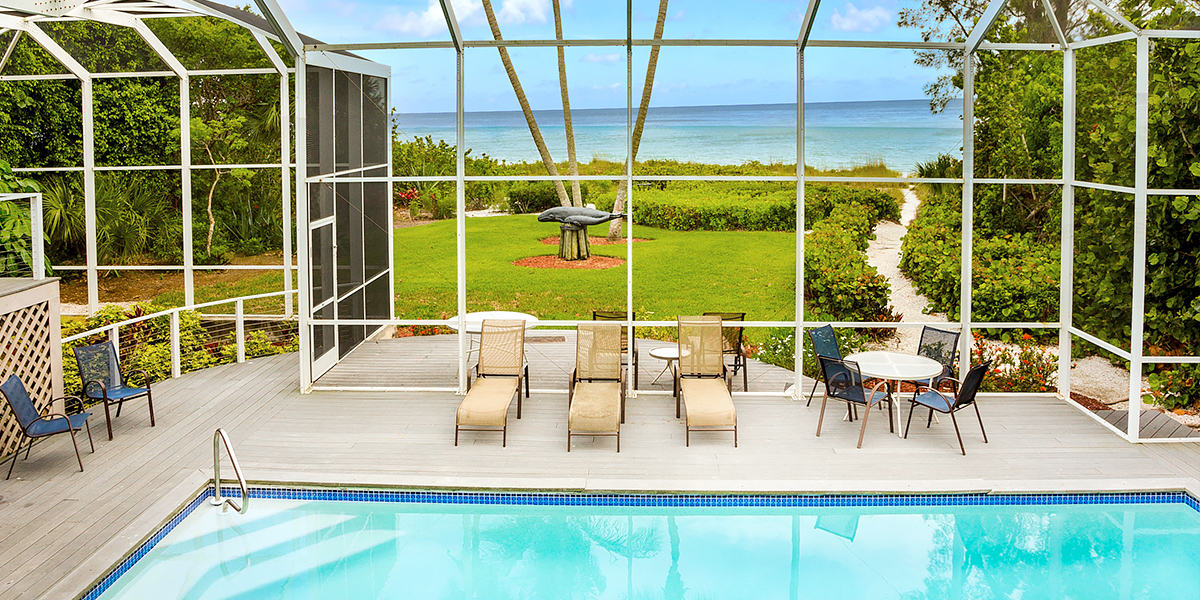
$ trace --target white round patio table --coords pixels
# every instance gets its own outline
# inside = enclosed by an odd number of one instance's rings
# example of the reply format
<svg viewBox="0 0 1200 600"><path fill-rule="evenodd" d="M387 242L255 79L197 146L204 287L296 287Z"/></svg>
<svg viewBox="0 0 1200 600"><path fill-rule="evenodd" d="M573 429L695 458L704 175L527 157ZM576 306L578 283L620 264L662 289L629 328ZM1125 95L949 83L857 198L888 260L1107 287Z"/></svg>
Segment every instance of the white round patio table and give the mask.
<svg viewBox="0 0 1200 600"><path fill-rule="evenodd" d="M866 351L845 356L844 361L857 363L863 377L882 379L888 381L916 381L930 379L941 374L944 366L932 359L912 354L887 351ZM900 418L900 411L896 410L894 415L896 435L901 435Z"/></svg>
<svg viewBox="0 0 1200 600"><path fill-rule="evenodd" d="M524 313L507 311L484 311L480 312L470 312L465 314L466 328L467 333L472 334L480 334L482 327L483 320L521 320L525 321L527 330L536 326L539 320L536 316ZM457 320L458 316L450 317L451 324L447 326L456 331L458 330Z"/></svg>
<svg viewBox="0 0 1200 600"><path fill-rule="evenodd" d="M679 360L679 352L677 346L665 346L667 347L654 348L649 351L650 356L657 359L666 361L666 366L663 370L651 383L651 386L658 381L662 375L671 370L673 378L673 372L671 368L673 362Z"/></svg>

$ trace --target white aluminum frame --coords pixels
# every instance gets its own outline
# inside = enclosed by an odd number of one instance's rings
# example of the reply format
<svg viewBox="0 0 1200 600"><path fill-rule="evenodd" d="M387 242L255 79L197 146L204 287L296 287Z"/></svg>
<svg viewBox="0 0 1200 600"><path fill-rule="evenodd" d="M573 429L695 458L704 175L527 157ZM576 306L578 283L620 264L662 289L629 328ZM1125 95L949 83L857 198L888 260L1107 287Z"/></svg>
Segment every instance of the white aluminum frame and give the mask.
<svg viewBox="0 0 1200 600"><path fill-rule="evenodd" d="M158 11L142 6L136 11L127 11L116 5L100 1L86 1L61 17L33 16L19 18L0 13L0 27L17 32L0 59L0 72L15 48L21 34L26 34L67 69L69 74L37 75L0 75L0 81L21 81L79 79L82 83L82 121L83 165L70 167L14 168L14 172L35 173L82 172L84 177L86 246L86 266L54 265L52 269L65 271L86 270L89 315L100 309L98 275L101 270L183 271L185 304L195 304L194 272L198 270L217 269L284 270L284 293L293 290L292 275L291 229L290 148L290 73L268 40L276 40L288 47L288 40L294 37L297 48L300 43L295 33L267 31L187 0L154 0L163 7ZM283 263L278 265L195 265L192 235L192 171L218 168L281 169L281 201L283 212ZM180 171L183 265L100 265L96 248L95 193L95 172L142 170ZM281 124L281 154L279 163L220 165L192 165L190 125L190 81L192 77L223 75L264 75L277 74L280 78ZM99 166L95 164L92 81L97 78L176 77L180 80L180 165L127 165ZM249 31L272 64L272 68L187 70L145 24L143 18L209 16L236 23ZM91 73L38 27L38 23L62 20L91 20L134 30L171 70L165 71ZM276 6L273 0L257 0Z"/></svg>
<svg viewBox="0 0 1200 600"><path fill-rule="evenodd" d="M36 234L43 231L42 193L0 193L0 202L25 200L29 201L30 213L32 273L31 277L36 280L45 279L46 273L44 254L44 236Z"/></svg>

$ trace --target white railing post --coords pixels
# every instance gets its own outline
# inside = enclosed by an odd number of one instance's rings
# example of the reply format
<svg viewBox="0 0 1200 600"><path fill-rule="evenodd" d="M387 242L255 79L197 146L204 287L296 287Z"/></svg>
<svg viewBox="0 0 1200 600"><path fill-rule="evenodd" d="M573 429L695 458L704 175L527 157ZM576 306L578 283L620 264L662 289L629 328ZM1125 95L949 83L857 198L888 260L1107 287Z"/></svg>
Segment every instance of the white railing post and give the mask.
<svg viewBox="0 0 1200 600"><path fill-rule="evenodd" d="M246 360L245 349L244 307L243 300L238 299L235 304L235 326L236 338L237 362L241 363Z"/></svg>
<svg viewBox="0 0 1200 600"><path fill-rule="evenodd" d="M42 193L37 193L30 197L30 215L32 250L32 277L36 280L44 279L46 275L44 252L44 232L42 206Z"/></svg>
<svg viewBox="0 0 1200 600"><path fill-rule="evenodd" d="M170 313L171 372L173 378L178 378L181 374L180 324L179 310L175 310Z"/></svg>
<svg viewBox="0 0 1200 600"><path fill-rule="evenodd" d="M109 338L115 350L119 353L120 349L120 337L119 328L120 324L118 323L112 325L109 331Z"/></svg>

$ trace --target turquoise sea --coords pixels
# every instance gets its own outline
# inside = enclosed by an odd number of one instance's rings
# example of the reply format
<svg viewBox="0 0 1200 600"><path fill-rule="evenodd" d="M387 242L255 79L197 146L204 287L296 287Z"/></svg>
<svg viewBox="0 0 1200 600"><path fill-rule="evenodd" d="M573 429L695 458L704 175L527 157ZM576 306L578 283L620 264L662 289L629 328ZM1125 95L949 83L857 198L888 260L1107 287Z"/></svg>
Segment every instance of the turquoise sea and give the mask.
<svg viewBox="0 0 1200 600"><path fill-rule="evenodd" d="M854 166L878 160L901 172L912 172L915 164L946 152L958 156L962 145L961 104L954 103L941 114L932 114L927 100L814 103L806 104L805 163L821 169ZM718 164L740 164L748 161L796 163L796 116L795 103L721 106L657 107L650 108L638 159L667 159ZM521 111L466 113L466 145L476 156L483 154L510 162L540 160ZM626 109L575 109L572 113L578 159L583 162L597 157L623 162L626 150ZM455 143L455 113L396 114L395 120L403 137L429 136ZM556 162L567 160L562 111L535 111L537 123Z"/></svg>

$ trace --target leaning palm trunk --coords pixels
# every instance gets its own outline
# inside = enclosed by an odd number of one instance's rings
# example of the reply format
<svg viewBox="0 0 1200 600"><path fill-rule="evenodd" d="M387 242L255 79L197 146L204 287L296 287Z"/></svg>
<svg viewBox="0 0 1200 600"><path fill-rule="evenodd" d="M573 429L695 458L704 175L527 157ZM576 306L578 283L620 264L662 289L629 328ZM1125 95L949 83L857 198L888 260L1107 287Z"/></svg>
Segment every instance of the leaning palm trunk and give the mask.
<svg viewBox="0 0 1200 600"><path fill-rule="evenodd" d="M498 49L505 70L509 78L543 163L549 175L557 177L558 171L541 133L506 48L501 45ZM561 240L568 238L568 231L562 229L560 243L560 256L566 260L581 260L590 257L586 243L586 230L582 235L584 242L582 249L578 243L567 246ZM481 0L495 41L503 40L490 0ZM562 181L555 181L554 183L558 197L562 206L573 206ZM563 257L564 249L573 250Z"/></svg>
<svg viewBox="0 0 1200 600"><path fill-rule="evenodd" d="M632 137L632 155L629 160L631 169L638 152L650 101L660 46L654 45L651 49L642 95ZM654 40L662 40L668 5L668 0L661 0L654 35ZM612 212L616 213L624 211L627 193L627 180L622 180L619 185ZM608 238L615 241L621 237L621 219L614 219L609 226Z"/></svg>
<svg viewBox="0 0 1200 600"><path fill-rule="evenodd" d="M557 50L558 56L558 66L562 99L565 135L567 146L569 171L572 177L578 177L579 173L573 131L572 117L569 100L564 46L559 46ZM560 228L559 256L564 260L585 260L590 257L590 249L586 227ZM556 40L563 41L562 24L559 0L553 0L552 4L555 20ZM578 179L572 179L571 206L582 207L583 203L580 186Z"/></svg>

